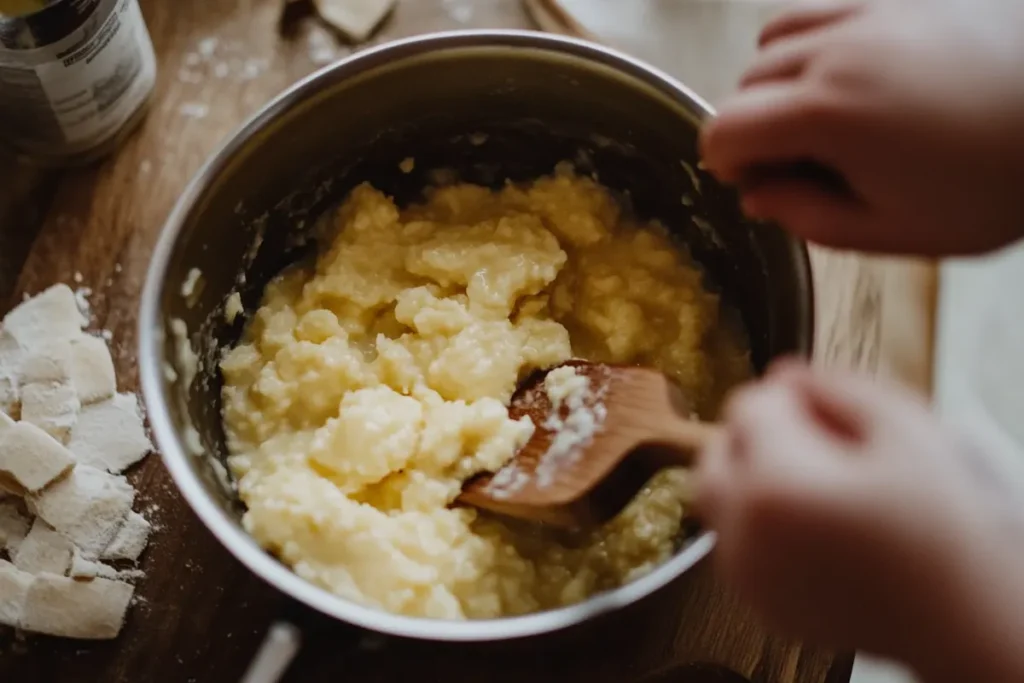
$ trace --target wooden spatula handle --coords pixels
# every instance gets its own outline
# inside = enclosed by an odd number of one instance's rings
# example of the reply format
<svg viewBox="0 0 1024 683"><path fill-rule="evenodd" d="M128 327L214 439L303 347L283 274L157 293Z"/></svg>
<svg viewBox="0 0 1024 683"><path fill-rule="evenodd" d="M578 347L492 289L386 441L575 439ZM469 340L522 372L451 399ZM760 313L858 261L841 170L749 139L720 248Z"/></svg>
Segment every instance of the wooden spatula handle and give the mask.
<svg viewBox="0 0 1024 683"><path fill-rule="evenodd" d="M651 435L650 445L658 447L659 455L659 460L669 460L663 465L674 465L689 466L693 464L701 451L705 447L720 433L721 427L716 424L681 418L665 419L657 431Z"/></svg>

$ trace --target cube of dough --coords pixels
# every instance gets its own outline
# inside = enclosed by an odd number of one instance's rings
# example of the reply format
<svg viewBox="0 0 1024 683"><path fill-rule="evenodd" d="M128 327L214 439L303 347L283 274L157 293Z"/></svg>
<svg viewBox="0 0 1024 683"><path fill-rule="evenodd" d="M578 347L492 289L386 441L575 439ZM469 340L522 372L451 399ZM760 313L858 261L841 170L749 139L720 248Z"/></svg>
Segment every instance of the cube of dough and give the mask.
<svg viewBox="0 0 1024 683"><path fill-rule="evenodd" d="M77 420L80 404L74 387L69 381L65 383L32 383L22 386L20 390L21 406L21 421L37 426L58 441L66 443Z"/></svg>
<svg viewBox="0 0 1024 683"><path fill-rule="evenodd" d="M71 341L70 351L71 379L82 406L114 397L116 390L116 376L111 354L104 339L88 335L83 335Z"/></svg>
<svg viewBox="0 0 1024 683"><path fill-rule="evenodd" d="M0 480L6 488L32 493L40 490L68 471L74 464L71 454L66 448L37 426L26 422L20 422L0 428Z"/></svg>
<svg viewBox="0 0 1024 683"><path fill-rule="evenodd" d="M114 568L101 562L87 559L83 557L80 553L75 553L71 563L71 567L67 574L70 577L78 579L92 579L98 577L113 579L119 579L118 571Z"/></svg>
<svg viewBox="0 0 1024 683"><path fill-rule="evenodd" d="M37 576L31 584L25 597L19 626L27 631L62 637L84 639L111 639L116 637L122 628L126 612L134 592L134 587L127 583L97 577L90 581L79 581L72 578L43 573Z"/></svg>
<svg viewBox="0 0 1024 683"><path fill-rule="evenodd" d="M138 559L147 544L151 526L149 522L139 514L133 511L128 514L126 521L109 545L100 555L100 559L107 560L125 560L134 561Z"/></svg>
<svg viewBox="0 0 1024 683"><path fill-rule="evenodd" d="M28 533L32 523L31 519L22 513L14 499L0 501L0 550L5 550L11 555L15 554Z"/></svg>
<svg viewBox="0 0 1024 683"><path fill-rule="evenodd" d="M66 574L70 567L74 553L74 548L70 541L60 534L44 521L37 518L12 559L14 564L18 569L33 574L37 574L45 572L62 575Z"/></svg>
<svg viewBox="0 0 1024 683"><path fill-rule="evenodd" d="M69 383L71 378L70 341L62 341L53 343L48 342L38 345L31 351L27 351L23 354L21 362L18 368L17 378L20 385L25 385L33 383Z"/></svg>
<svg viewBox="0 0 1024 683"><path fill-rule="evenodd" d="M20 398L17 381L14 374L6 372L0 365L0 412L9 415L14 414L16 406L19 404Z"/></svg>
<svg viewBox="0 0 1024 683"><path fill-rule="evenodd" d="M18 569L13 564L0 559L0 625L11 627L18 627L20 623L24 604L30 587L34 580L33 576Z"/></svg>
<svg viewBox="0 0 1024 683"><path fill-rule="evenodd" d="M44 342L51 343L69 340L78 336L87 322L79 310L73 293L67 285L59 284L48 289L38 295L23 302L9 313L3 320L4 328L24 347L36 346Z"/></svg>
<svg viewBox="0 0 1024 683"><path fill-rule="evenodd" d="M23 350L20 344L4 329L0 329L0 411L11 415L15 414L16 407L20 399L18 389L19 385L18 376L23 356Z"/></svg>
<svg viewBox="0 0 1024 683"><path fill-rule="evenodd" d="M146 432L138 400L133 394L118 394L111 399L83 407L72 430L68 446L77 462L117 474L140 460L153 449Z"/></svg>
<svg viewBox="0 0 1024 683"><path fill-rule="evenodd" d="M133 503L135 491L124 477L115 476L86 465L78 465L65 477L29 500L38 515L71 541L87 559L95 559L113 540L124 523Z"/></svg>
<svg viewBox="0 0 1024 683"><path fill-rule="evenodd" d="M4 368L10 372L16 372L20 365L22 357L24 353L24 348L6 328L0 326L0 368Z"/></svg>
<svg viewBox="0 0 1024 683"><path fill-rule="evenodd" d="M369 37L375 27L381 23L386 15L391 11L397 0L313 0L320 17L354 41L360 42Z"/></svg>
<svg viewBox="0 0 1024 683"><path fill-rule="evenodd" d="M0 410L13 414L13 409L18 400L18 377L24 353L23 349L14 337L4 329L0 327Z"/></svg>

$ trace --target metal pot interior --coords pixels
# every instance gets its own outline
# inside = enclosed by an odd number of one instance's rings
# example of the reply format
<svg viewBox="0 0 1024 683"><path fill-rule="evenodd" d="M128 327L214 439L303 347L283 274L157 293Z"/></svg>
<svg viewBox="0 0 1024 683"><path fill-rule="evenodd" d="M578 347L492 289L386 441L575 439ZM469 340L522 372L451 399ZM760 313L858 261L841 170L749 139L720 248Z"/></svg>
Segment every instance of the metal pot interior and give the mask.
<svg viewBox="0 0 1024 683"><path fill-rule="evenodd" d="M698 170L698 189L683 162L697 168L697 129L708 109L698 99L641 65L592 45L523 33L476 33L419 39L381 48L330 68L293 88L246 125L196 179L172 216L155 258L143 304L142 363L150 412L165 414L174 438L159 438L166 459L185 458L207 497L222 509L240 533L241 504L223 487L210 460L181 456L184 431L193 426L206 453L223 462L226 452L220 416L221 379L217 367L222 349L238 340L245 320L226 323L222 311L227 294L237 287L248 313L258 307L264 285L283 268L317 249L313 228L321 214L339 203L353 186L366 180L403 203L414 201L438 174L492 186L550 173L557 163L568 160L616 191L640 217L660 219L707 270L709 280L739 312L751 339L753 361L759 370L774 356L810 351L810 276L803 247L770 226L749 224L741 215L734 194ZM200 362L199 373L188 388L156 368L179 365L175 342L167 327L173 318L185 321ZM201 270L204 283L190 307L181 295L181 284L194 267ZM411 156L415 170L405 174L398 165ZM146 320L155 330L149 345ZM693 207L683 204L684 194L693 198Z"/></svg>

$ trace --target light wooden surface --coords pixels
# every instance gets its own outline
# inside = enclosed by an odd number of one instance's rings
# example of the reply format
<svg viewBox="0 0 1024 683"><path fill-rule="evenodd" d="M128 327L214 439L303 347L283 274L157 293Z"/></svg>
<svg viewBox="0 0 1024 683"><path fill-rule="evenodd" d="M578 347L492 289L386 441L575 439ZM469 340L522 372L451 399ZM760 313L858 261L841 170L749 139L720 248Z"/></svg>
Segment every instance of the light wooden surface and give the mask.
<svg viewBox="0 0 1024 683"><path fill-rule="evenodd" d="M721 662L760 683L836 683L847 680L849 660L771 635L758 626L745 609L716 583L706 563L648 601L588 627L540 639L508 644L453 646L381 639L325 619L281 596L245 571L201 525L176 492L158 458L151 457L131 475L158 530L144 559L139 604L132 609L125 632L117 641L93 644L0 633L0 681L139 683L222 683L239 680L270 623L284 617L302 626L306 644L285 681L527 681L586 680L595 683L720 680L689 665L696 662ZM54 173L30 172L0 161L0 305L59 281L72 283L76 271L93 291L94 326L112 331L121 390L137 390L135 323L138 298L148 259L165 217L188 179L227 135L266 100L331 57L345 55L332 36L307 21L287 39L278 35L280 0L142 0L160 60L157 94L148 120L117 156L93 168ZM895 298L890 267L817 253L820 356L825 361L874 369L886 366L888 358L917 357L912 349L897 355L885 318L903 319L907 309ZM374 42L420 32L465 27L527 27L530 23L517 0L404 0Z"/></svg>

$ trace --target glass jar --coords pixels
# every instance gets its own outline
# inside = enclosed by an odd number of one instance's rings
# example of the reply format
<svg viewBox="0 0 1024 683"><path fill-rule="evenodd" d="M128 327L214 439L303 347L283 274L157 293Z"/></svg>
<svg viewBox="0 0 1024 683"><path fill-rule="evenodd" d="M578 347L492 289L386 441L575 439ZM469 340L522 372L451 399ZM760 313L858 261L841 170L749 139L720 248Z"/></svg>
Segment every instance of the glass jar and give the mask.
<svg viewBox="0 0 1024 683"><path fill-rule="evenodd" d="M137 0L0 0L0 140L28 162L52 167L88 163L113 151L144 117L155 84L156 60L152 43Z"/></svg>

